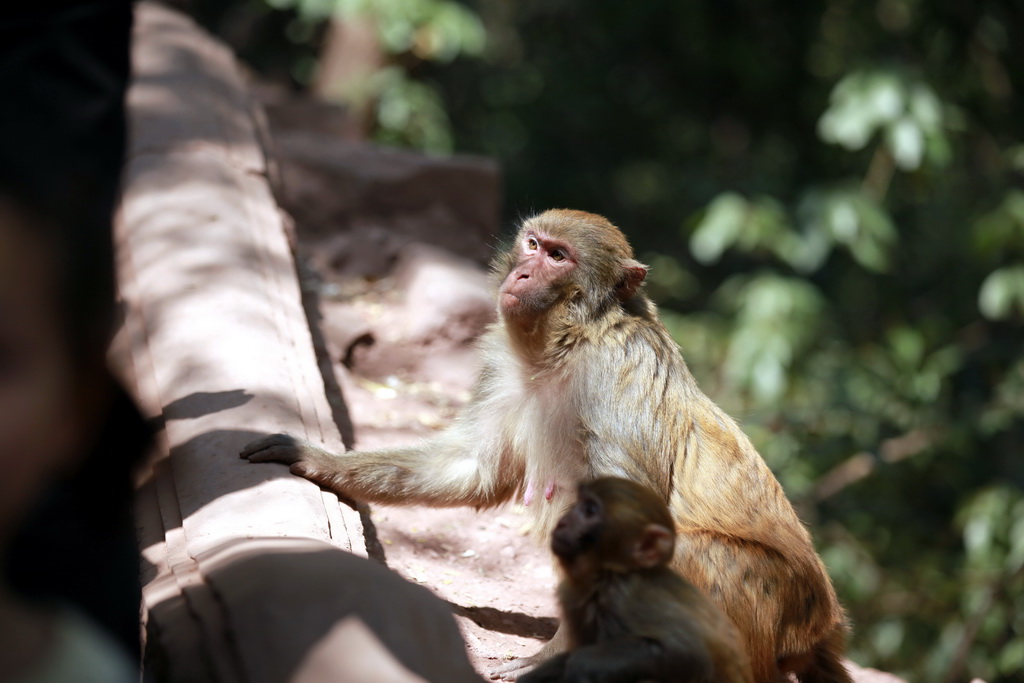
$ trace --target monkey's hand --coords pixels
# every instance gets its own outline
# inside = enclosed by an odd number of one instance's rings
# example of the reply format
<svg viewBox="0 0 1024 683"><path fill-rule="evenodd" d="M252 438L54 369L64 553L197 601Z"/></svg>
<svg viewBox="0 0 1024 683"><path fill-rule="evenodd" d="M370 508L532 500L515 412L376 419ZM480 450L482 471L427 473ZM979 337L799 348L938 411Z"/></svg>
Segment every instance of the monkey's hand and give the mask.
<svg viewBox="0 0 1024 683"><path fill-rule="evenodd" d="M240 457L255 463L272 462L277 462L290 465L302 461L304 452L317 447L287 434L279 433L256 439L245 446L240 453Z"/></svg>
<svg viewBox="0 0 1024 683"><path fill-rule="evenodd" d="M509 681L516 681L521 677L534 670L540 662L544 661L543 658L535 655L513 659L502 664L490 668L487 673L492 680Z"/></svg>
<svg viewBox="0 0 1024 683"><path fill-rule="evenodd" d="M566 665L570 657L569 653L562 653L552 658L547 660L532 670L524 674L518 679L519 683L562 683L568 680L576 680L566 678Z"/></svg>
<svg viewBox="0 0 1024 683"><path fill-rule="evenodd" d="M515 659L489 669L488 674L492 680L515 681L527 673L534 670L540 664L565 651L568 644L568 637L564 627L561 623L555 634L539 651L532 655ZM546 680L542 675L538 680Z"/></svg>
<svg viewBox="0 0 1024 683"><path fill-rule="evenodd" d="M289 465L290 472L294 475L302 477L336 493L341 500L352 507L357 506L344 485L346 480L344 468L340 466L340 459L330 452L307 441L285 434L279 433L256 439L245 446L240 453L240 457L254 463L276 462Z"/></svg>

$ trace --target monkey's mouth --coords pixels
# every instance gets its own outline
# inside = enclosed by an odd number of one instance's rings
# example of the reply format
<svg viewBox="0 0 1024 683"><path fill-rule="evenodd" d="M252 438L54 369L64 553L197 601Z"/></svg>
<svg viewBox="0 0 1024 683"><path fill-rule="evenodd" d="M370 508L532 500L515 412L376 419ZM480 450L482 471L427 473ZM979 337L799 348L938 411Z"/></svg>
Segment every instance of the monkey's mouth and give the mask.
<svg viewBox="0 0 1024 683"><path fill-rule="evenodd" d="M501 296L511 296L517 298L519 297L514 293L517 288L514 282L505 281L499 287L498 291Z"/></svg>
<svg viewBox="0 0 1024 683"><path fill-rule="evenodd" d="M510 313L520 311L525 307L521 297L513 293L504 290L501 294L500 303L503 311Z"/></svg>
<svg viewBox="0 0 1024 683"><path fill-rule="evenodd" d="M551 545L551 549L553 553L557 557L565 559L569 559L572 554L572 544L566 540L556 535L552 538Z"/></svg>
<svg viewBox="0 0 1024 683"><path fill-rule="evenodd" d="M554 555L563 560L570 560L594 547L598 543L599 533L595 530L589 530L581 534L573 536L560 533L556 530L552 535L550 547Z"/></svg>

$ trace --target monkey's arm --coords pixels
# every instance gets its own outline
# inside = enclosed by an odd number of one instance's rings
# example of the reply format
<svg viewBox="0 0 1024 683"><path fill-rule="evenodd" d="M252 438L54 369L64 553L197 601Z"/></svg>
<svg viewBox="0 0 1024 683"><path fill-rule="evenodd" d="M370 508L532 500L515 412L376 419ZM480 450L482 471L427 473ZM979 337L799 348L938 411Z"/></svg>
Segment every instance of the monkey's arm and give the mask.
<svg viewBox="0 0 1024 683"><path fill-rule="evenodd" d="M240 455L252 462L278 462L290 465L292 473L306 478L350 500L384 503L421 504L435 506L485 506L497 504L512 497L523 478L524 465L515 456L507 435L514 432L510 425L516 414L512 407L495 405L496 397L483 386L478 386L477 393L455 423L435 437L415 446L335 454L316 445L289 435L275 434L257 440L245 446Z"/></svg>

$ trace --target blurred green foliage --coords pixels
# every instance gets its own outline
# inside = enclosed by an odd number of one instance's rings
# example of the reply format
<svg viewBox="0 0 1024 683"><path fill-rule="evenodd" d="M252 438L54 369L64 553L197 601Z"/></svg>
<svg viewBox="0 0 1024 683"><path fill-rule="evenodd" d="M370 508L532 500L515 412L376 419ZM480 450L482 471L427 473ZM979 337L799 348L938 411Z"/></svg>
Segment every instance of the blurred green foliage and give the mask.
<svg viewBox="0 0 1024 683"><path fill-rule="evenodd" d="M448 63L460 56L479 56L485 47L486 32L478 14L455 0L256 0L249 2L212 0L191 3L198 18L229 41L241 56L266 75L300 87L310 87L316 79L321 54L331 19L340 22L362 20L370 30L381 58L380 67L335 90L327 83L320 95L344 105L372 105L372 136L380 143L413 147L435 153L453 152L452 128L438 86L415 77L419 66L426 63Z"/></svg>
<svg viewBox="0 0 1024 683"><path fill-rule="evenodd" d="M959 2L825 0L819 3L572 0L381 0L377 2L274 0L292 13L266 22L312 22L328 11L370 13L380 27L393 78L420 86L430 97L379 88L378 139L493 155L504 164L509 218L548 207L567 206L603 213L622 226L651 268L648 287L704 389L742 422L807 520L853 621L852 658L918 681L1018 681L1024 677L1024 287L1024 53L1024 5L1016 0ZM242 50L267 74L302 61L302 50L277 54L265 36ZM447 143L435 144L407 128L413 116L428 116ZM419 30L436 31L436 53L415 54ZM305 49L315 58L316 32L293 31Z"/></svg>

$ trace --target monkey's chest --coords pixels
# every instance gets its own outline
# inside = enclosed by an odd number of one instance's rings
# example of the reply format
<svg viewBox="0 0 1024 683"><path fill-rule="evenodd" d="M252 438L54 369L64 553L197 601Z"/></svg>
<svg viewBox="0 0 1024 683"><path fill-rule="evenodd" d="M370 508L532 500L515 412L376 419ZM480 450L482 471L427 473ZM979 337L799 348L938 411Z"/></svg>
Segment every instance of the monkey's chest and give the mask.
<svg viewBox="0 0 1024 683"><path fill-rule="evenodd" d="M528 486L532 484L535 491L545 493L545 498L550 501L557 490L575 491L575 485L587 474L587 465L580 417L574 401L562 392L550 387L531 388L524 392L522 402L515 408L517 416L515 442L520 455L524 460Z"/></svg>
<svg viewBox="0 0 1024 683"><path fill-rule="evenodd" d="M626 598L613 588L605 587L577 605L572 620L577 624L576 633L579 644L593 644L615 640L634 634L637 625L629 622L627 611L622 608Z"/></svg>

